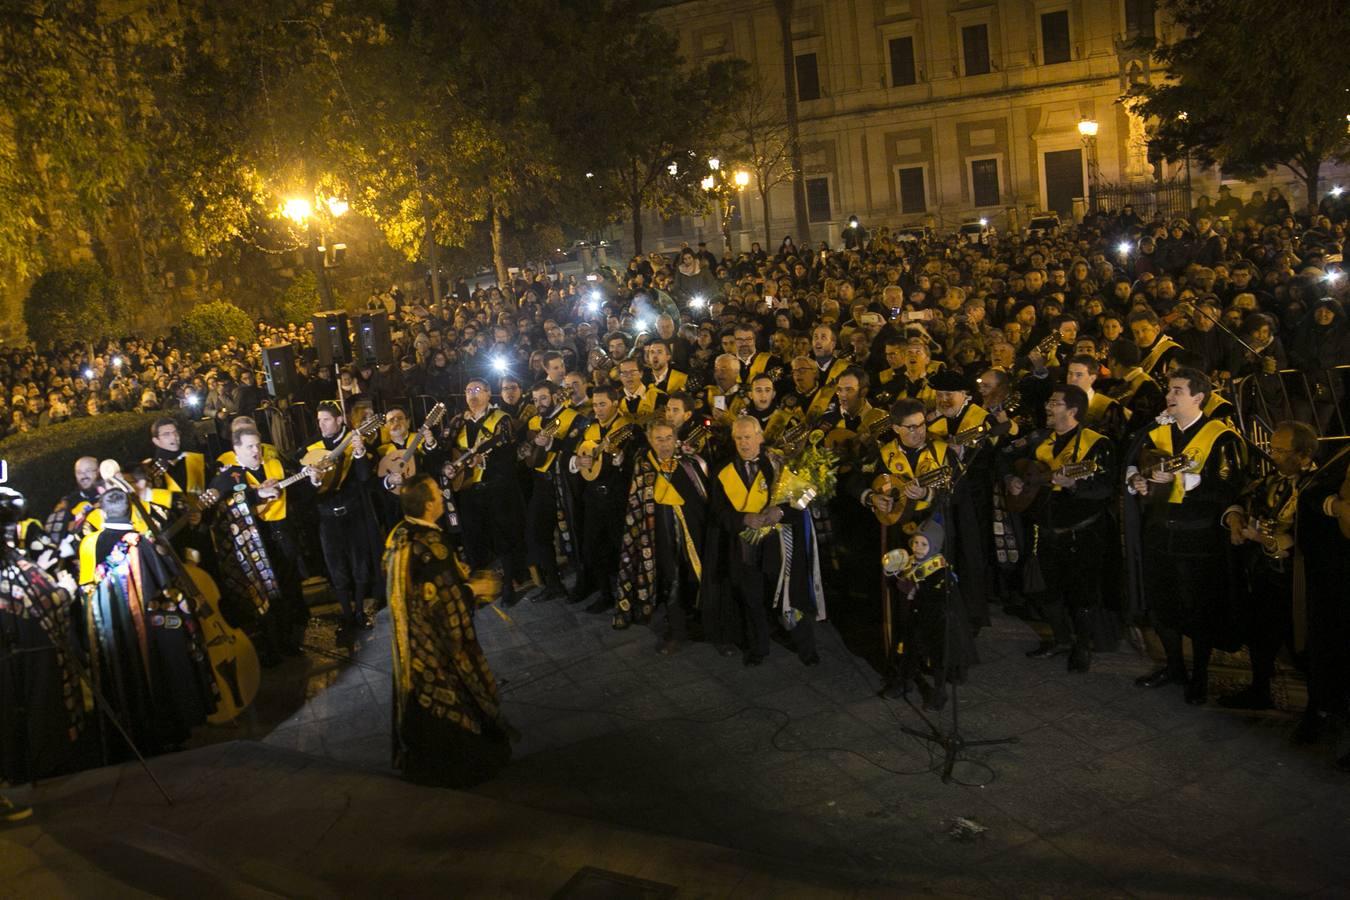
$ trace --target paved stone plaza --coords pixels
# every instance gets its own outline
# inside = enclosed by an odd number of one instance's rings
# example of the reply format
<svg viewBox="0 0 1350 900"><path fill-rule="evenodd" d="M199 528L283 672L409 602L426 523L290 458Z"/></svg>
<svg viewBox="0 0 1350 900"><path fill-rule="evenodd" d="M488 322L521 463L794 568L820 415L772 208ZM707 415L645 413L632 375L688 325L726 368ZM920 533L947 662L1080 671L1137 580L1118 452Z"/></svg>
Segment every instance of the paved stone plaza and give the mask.
<svg viewBox="0 0 1350 900"><path fill-rule="evenodd" d="M1287 714L1249 716L1184 706L1179 691L1141 692L1131 681L1151 664L1131 652L1099 655L1090 674L1069 676L1060 661L1032 662L1021 654L1037 637L1022 621L1000 617L978 639L983 661L960 696L963 729L969 739L1014 735L1019 743L971 753L982 765L958 765L958 784L942 785L929 750L898 727L922 725L906 704L875 697L876 678L828 626L821 630L822 665L808 669L780 647L756 670L697 644L672 657L658 656L651 630L611 631L607 619L560 603L524 604L505 622L488 609L479 614L480 637L502 685L508 716L524 734L511 767L472 796L404 785L389 771L390 665L386 615L350 658L332 643L331 623L315 623L308 659L291 661L273 678L252 722L203 734L204 743L242 738L151 761L180 803L168 810L135 766L78 775L39 787L35 821L0 833L0 857L0 894L24 884L23 895L141 890L183 895L170 885L197 884L205 895L388 896L553 896L586 865L657 883L602 895L574 886L558 896L661 896L659 885L679 887L679 896L961 895L980 896L1340 895L1350 875L1350 779L1331 768L1331 749L1289 746ZM958 836L959 818L985 830Z"/></svg>

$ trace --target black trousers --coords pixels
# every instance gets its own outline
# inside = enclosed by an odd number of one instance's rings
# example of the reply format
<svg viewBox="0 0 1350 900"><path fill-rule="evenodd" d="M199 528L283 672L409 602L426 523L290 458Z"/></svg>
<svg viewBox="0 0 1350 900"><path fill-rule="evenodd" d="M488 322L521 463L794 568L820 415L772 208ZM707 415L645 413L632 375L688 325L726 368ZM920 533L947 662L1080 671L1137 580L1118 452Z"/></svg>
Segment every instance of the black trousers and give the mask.
<svg viewBox="0 0 1350 900"><path fill-rule="evenodd" d="M1265 559L1250 559L1246 568L1247 578L1246 642L1250 652L1253 675L1253 687L1268 690L1274 673L1276 658L1280 648L1292 632L1292 616L1293 588L1292 560L1288 560L1290 572L1282 572L1268 564Z"/></svg>
<svg viewBox="0 0 1350 900"><path fill-rule="evenodd" d="M332 590L341 607L344 618L351 619L364 612L362 605L364 598L370 594L372 583L372 562L369 556L369 543L368 524L360 507L349 507L346 515L336 515L320 510L319 536Z"/></svg>
<svg viewBox="0 0 1350 900"><path fill-rule="evenodd" d="M535 473L532 477L532 485L527 511L526 543L529 565L534 566L546 581L558 579L558 570L555 543L555 535L557 531L557 501L553 476Z"/></svg>
<svg viewBox="0 0 1350 900"><path fill-rule="evenodd" d="M747 653L761 657L767 656L770 648L770 638L775 624L770 621L771 610L769 605L772 601L775 584L770 575L760 569L737 566L732 566L733 590L743 610L747 628ZM800 610L801 617L788 632L795 652L801 659L806 659L816 652L816 643L814 631L815 615L813 611ZM781 623L776 623L776 627L783 627Z"/></svg>
<svg viewBox="0 0 1350 900"><path fill-rule="evenodd" d="M1232 612L1228 609L1226 561L1217 524L1208 524L1203 528L1185 528L1175 531L1146 522L1143 551L1144 581L1152 622L1166 653L1168 667L1177 672L1186 671L1182 643L1183 635L1191 636L1193 648L1193 677L1202 680L1207 673L1208 662L1221 621Z"/></svg>
<svg viewBox="0 0 1350 900"><path fill-rule="evenodd" d="M1041 598L1056 644L1068 644L1076 638L1086 641L1090 636L1090 625L1083 612L1095 609L1101 604L1101 565L1106 546L1101 529L1102 519L1094 523L1069 531L1060 531L1047 527L1039 528L1038 557L1047 587Z"/></svg>
<svg viewBox="0 0 1350 900"><path fill-rule="evenodd" d="M481 482L465 489L457 495L465 557L469 565L476 569L488 566L495 560L500 562L507 581L523 581L528 574L525 550L519 538L525 524L525 506L515 482L511 479L499 484Z"/></svg>
<svg viewBox="0 0 1350 900"><path fill-rule="evenodd" d="M298 646L301 634L310 617L308 607L304 600L302 582L298 565L299 547L288 524L283 520L275 522L259 521L259 528L280 590L280 603L269 610L268 617L276 624L264 627L271 627L281 648L291 649Z"/></svg>
<svg viewBox="0 0 1350 900"><path fill-rule="evenodd" d="M582 515L581 568L575 590L576 595L583 598L596 590L602 591L607 598L611 594L613 579L617 576L624 524L627 495L615 482L592 482L584 487L582 495Z"/></svg>

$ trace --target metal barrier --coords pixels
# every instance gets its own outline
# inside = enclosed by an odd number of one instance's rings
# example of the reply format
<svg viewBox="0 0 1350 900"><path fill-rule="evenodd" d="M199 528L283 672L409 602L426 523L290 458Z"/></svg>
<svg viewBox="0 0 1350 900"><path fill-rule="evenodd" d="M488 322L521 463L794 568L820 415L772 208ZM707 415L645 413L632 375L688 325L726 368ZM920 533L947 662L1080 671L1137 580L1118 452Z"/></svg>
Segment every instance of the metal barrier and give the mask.
<svg viewBox="0 0 1350 900"><path fill-rule="evenodd" d="M1273 374L1251 374L1233 381L1233 399L1238 430L1258 449L1268 453L1271 432L1282 420L1297 420L1310 425L1322 442L1350 441L1346 405L1350 395L1345 380L1350 377L1350 364L1320 369L1282 369Z"/></svg>

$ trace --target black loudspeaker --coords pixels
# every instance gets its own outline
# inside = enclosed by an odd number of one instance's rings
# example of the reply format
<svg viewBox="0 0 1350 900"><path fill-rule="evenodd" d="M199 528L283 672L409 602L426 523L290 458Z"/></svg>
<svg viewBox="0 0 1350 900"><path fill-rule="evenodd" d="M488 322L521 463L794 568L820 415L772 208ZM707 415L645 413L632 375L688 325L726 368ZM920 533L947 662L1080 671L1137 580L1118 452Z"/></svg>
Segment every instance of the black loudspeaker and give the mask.
<svg viewBox="0 0 1350 900"><path fill-rule="evenodd" d="M349 363L352 358L352 347L347 314L341 311L320 311L313 316L314 340L319 365L325 368L332 368L335 364L339 365Z"/></svg>
<svg viewBox="0 0 1350 900"><path fill-rule="evenodd" d="M357 359L364 366L393 364L393 351L387 312L364 313L359 317L356 330Z"/></svg>
<svg viewBox="0 0 1350 900"><path fill-rule="evenodd" d="M262 352L262 358L269 395L274 398L292 396L296 389L298 380L295 363L295 348L289 342L277 345L265 347Z"/></svg>

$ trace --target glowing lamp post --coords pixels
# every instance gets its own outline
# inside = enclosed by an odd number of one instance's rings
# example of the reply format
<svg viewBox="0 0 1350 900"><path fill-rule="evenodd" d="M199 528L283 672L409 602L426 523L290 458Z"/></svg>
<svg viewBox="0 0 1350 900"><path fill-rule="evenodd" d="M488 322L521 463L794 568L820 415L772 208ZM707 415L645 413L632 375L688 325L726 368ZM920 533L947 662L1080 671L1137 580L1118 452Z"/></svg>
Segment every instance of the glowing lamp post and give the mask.
<svg viewBox="0 0 1350 900"><path fill-rule="evenodd" d="M1100 175L1097 154L1097 136L1100 124L1094 119L1087 116L1083 116L1077 126L1086 153L1089 184L1089 206L1093 213L1097 212L1099 179Z"/></svg>

